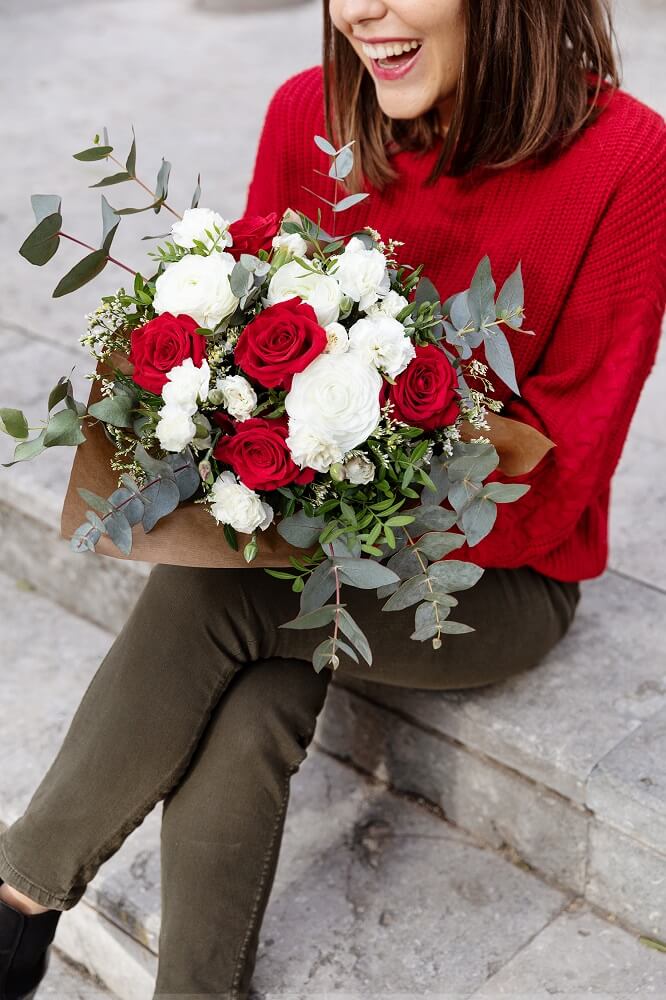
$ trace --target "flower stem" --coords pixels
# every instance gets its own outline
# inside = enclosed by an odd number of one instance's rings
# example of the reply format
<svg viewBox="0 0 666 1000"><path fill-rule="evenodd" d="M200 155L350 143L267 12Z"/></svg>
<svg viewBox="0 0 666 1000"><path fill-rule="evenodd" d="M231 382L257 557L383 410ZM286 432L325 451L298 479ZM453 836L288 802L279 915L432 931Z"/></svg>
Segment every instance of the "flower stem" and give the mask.
<svg viewBox="0 0 666 1000"><path fill-rule="evenodd" d="M98 249L62 231L60 231L57 236L64 238L94 252ZM132 269L107 253L107 258L110 262L123 269L135 276L138 273Z"/></svg>
<svg viewBox="0 0 666 1000"><path fill-rule="evenodd" d="M131 179L140 185L155 201L157 192L151 191L150 187L143 182L134 174L130 174ZM165 202L163 202L164 208L177 218L182 220L182 216L172 208ZM126 171L126 165L110 154L109 157L114 163Z"/></svg>

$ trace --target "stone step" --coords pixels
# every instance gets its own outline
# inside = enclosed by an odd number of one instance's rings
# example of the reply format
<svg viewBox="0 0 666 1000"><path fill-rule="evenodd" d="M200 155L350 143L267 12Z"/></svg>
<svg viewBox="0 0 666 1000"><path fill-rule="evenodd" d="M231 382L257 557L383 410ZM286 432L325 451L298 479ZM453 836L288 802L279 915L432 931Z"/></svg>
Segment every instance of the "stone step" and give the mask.
<svg viewBox="0 0 666 1000"><path fill-rule="evenodd" d="M48 972L38 992L38 1000L96 1000L114 1000L113 996L96 977L92 976L85 968L77 964L54 948L50 959Z"/></svg>
<svg viewBox="0 0 666 1000"><path fill-rule="evenodd" d="M666 991L666 963L659 951L607 919L572 890L548 882L506 850L493 850L482 839L451 824L433 810L400 795L326 753L315 736L315 744L293 780L284 840L261 937L253 986L259 996L283 1000L372 998L428 996L460 1000L476 997L548 997L561 990L569 996L662 996ZM0 600L4 609L3 652L12 669L2 679L3 724L0 728L0 819L7 825L20 816L57 751L79 701L114 636L64 610L0 572ZM160 918L159 826L161 803L101 867L79 904L62 915L55 944L68 957L96 975L120 1000L150 1000L156 971ZM98 997L98 988L58 988L58 976L67 972L56 963L39 996Z"/></svg>

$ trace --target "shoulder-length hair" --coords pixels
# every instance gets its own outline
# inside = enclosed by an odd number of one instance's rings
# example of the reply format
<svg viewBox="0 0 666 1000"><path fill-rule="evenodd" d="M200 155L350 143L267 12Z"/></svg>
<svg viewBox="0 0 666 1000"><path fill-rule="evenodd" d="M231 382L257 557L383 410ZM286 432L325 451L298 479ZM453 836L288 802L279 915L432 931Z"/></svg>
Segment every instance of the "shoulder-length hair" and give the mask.
<svg viewBox="0 0 666 1000"><path fill-rule="evenodd" d="M389 119L379 108L374 83L349 42L331 21L328 0L324 0L323 70L326 123L329 136L339 146L356 139L356 163L346 185L350 191L362 190L364 179L380 189L397 177L389 158L397 150L425 151L441 143L441 152L427 182L432 184L441 174L461 175L477 167L504 169L527 159L545 160L571 142L582 129L597 118L603 107L597 101L600 91L621 87L619 51L617 62L613 46L615 33L607 0L463 0L465 38L455 104L449 127L442 140L435 108L412 120Z"/></svg>

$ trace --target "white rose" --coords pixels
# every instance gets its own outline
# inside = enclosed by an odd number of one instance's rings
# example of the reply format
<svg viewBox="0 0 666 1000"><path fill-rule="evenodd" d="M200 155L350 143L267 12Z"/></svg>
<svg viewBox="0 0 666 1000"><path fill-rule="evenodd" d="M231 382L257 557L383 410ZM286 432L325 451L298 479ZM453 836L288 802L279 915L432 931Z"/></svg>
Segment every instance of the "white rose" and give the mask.
<svg viewBox="0 0 666 1000"><path fill-rule="evenodd" d="M375 477L375 465L364 455L354 455L344 463L343 468L346 478L352 485L364 485L372 481Z"/></svg>
<svg viewBox="0 0 666 1000"><path fill-rule="evenodd" d="M383 380L375 367L363 361L358 355L349 353L331 354L323 352L303 370L293 376L291 388L285 399L285 406L289 419L289 432L296 437L298 432L308 429L315 439L336 446L343 454L365 441L376 427L380 418L379 394Z"/></svg>
<svg viewBox="0 0 666 1000"><path fill-rule="evenodd" d="M306 466L315 469L320 472L327 472L332 464L343 460L344 453L335 443L322 438L305 424L299 422L290 426L291 430L286 439L293 461L302 468Z"/></svg>
<svg viewBox="0 0 666 1000"><path fill-rule="evenodd" d="M297 297L311 305L315 312L319 323L324 327L338 320L342 295L339 284L334 278L319 271L307 271L296 261L290 261L279 269L270 281L267 296L267 305L273 305Z"/></svg>
<svg viewBox="0 0 666 1000"><path fill-rule="evenodd" d="M384 299L376 303L367 310L368 315L371 316L382 314L395 319L405 307L409 304L407 299L395 291L391 289Z"/></svg>
<svg viewBox="0 0 666 1000"><path fill-rule="evenodd" d="M207 360L204 358L200 367L194 365L192 358L186 358L182 364L171 369L167 374L167 381L162 388L162 396L166 403L175 408L186 409L191 413L196 411L198 398L203 402L207 399L210 382L210 370Z"/></svg>
<svg viewBox="0 0 666 1000"><path fill-rule="evenodd" d="M349 346L350 352L357 354L365 361L373 364L392 378L394 378L405 369L416 354L414 343L407 334L402 324L393 318L379 314L357 321L349 330Z"/></svg>
<svg viewBox="0 0 666 1000"><path fill-rule="evenodd" d="M174 242L181 247L191 249L195 247L195 240L199 241L210 249L215 244L221 247L230 246L233 241L231 235L228 231L230 222L213 210L202 208L193 208L185 211L182 218L172 226L171 233ZM212 234L212 238L207 234L206 230Z"/></svg>
<svg viewBox="0 0 666 1000"><path fill-rule="evenodd" d="M257 396L255 390L246 378L241 375L227 375L217 380L216 386L222 393L222 401L225 408L232 417L240 421L248 419L257 404Z"/></svg>
<svg viewBox="0 0 666 1000"><path fill-rule="evenodd" d="M192 442L196 434L196 426L189 413L183 409L167 405L161 409L159 414L160 418L155 431L155 435L159 441L162 448L171 452L180 453L186 446Z"/></svg>
<svg viewBox="0 0 666 1000"><path fill-rule="evenodd" d="M304 257L307 252L308 245L304 238L297 233L291 234L279 234L273 238L272 245L276 250L285 250L293 257Z"/></svg>
<svg viewBox="0 0 666 1000"><path fill-rule="evenodd" d="M232 294L229 277L235 265L235 260L229 253L216 253L209 256L187 255L180 260L169 264L156 281L156 292L153 305L158 314L169 312L175 315L184 313L192 317L200 326L212 329L235 311L239 300Z"/></svg>
<svg viewBox="0 0 666 1000"><path fill-rule="evenodd" d="M390 287L390 279L385 256L378 249L367 249L362 241L357 237L352 237L341 256L335 258L336 269L333 273L344 295L358 303L361 310L366 311L381 298L388 294Z"/></svg>
<svg viewBox="0 0 666 1000"><path fill-rule="evenodd" d="M217 521L228 524L241 533L250 534L258 528L265 530L272 522L274 513L270 505L261 500L260 496L240 482L232 472L227 470L220 474L211 487L212 500L211 511Z"/></svg>
<svg viewBox="0 0 666 1000"><path fill-rule="evenodd" d="M347 331L343 325L337 322L328 325L325 329L327 340L327 346L324 352L331 353L343 353L347 351L349 346L349 339Z"/></svg>

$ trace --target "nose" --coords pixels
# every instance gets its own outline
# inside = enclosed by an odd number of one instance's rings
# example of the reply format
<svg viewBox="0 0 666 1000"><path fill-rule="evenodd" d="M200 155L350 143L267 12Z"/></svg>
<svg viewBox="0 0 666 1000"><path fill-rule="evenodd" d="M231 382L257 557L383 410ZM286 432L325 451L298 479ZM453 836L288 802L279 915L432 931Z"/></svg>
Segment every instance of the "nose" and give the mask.
<svg viewBox="0 0 666 1000"><path fill-rule="evenodd" d="M367 21L379 21L388 13L388 5L382 0L345 0L342 4L341 11L342 16L349 25L360 24Z"/></svg>

